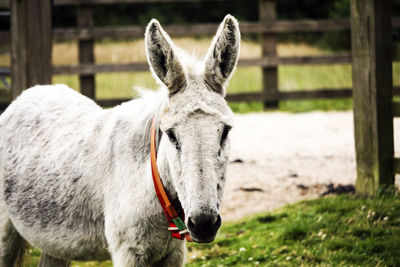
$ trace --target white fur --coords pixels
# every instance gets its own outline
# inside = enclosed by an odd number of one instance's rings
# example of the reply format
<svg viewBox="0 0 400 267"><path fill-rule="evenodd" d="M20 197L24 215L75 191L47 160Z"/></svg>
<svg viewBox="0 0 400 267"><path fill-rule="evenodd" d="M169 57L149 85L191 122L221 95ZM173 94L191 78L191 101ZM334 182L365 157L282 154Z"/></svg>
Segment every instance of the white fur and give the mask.
<svg viewBox="0 0 400 267"><path fill-rule="evenodd" d="M102 260L111 256L115 266L182 266L185 258L185 242L171 238L167 223L155 193L151 175L149 156L149 133L151 118L156 114L162 134L158 151L158 161L159 171L171 199L178 197L185 211L185 222L203 215L218 216L222 197L229 150L229 139L221 145L221 136L225 125L232 125L232 113L222 95L210 90L204 82L205 67L201 61L196 67L187 68L187 57L182 57L157 21L153 20L148 25L146 36L146 46L152 73L163 83L158 93L142 92L142 97L125 103L112 109L102 109L92 101L64 85L36 86L23 92L0 117L0 266L10 266L15 259L10 249L18 246L22 238L49 255L62 260ZM179 141L179 149L168 139L166 132L172 128ZM153 42L160 42L161 50L175 56L157 59L166 55L151 48ZM233 22L238 32L237 20L228 15L222 24ZM149 37L149 28L156 25L153 37ZM236 65L237 57L229 61ZM194 228L188 228L195 238ZM152 66L164 61L166 65ZM210 233L209 242L216 233ZM168 71L165 76L165 66Z"/></svg>

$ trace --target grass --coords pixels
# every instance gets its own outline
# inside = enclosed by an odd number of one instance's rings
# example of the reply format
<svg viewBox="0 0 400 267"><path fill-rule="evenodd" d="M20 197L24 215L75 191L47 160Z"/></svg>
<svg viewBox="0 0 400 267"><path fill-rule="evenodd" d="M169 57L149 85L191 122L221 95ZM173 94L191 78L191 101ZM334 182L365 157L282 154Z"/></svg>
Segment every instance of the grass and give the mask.
<svg viewBox="0 0 400 267"><path fill-rule="evenodd" d="M271 213L262 214L240 221L223 225L215 241L209 244L196 244L192 243L188 245L188 267L202 266L400 266L400 196L396 195L373 198L366 198L344 195L345 196L323 198L301 202L287 206ZM31 249L29 260L24 266L35 266L39 258L39 251ZM90 266L112 266L110 261L100 263L95 262L83 263L75 262L71 265L77 267Z"/></svg>
<svg viewBox="0 0 400 267"><path fill-rule="evenodd" d="M328 65L280 66L278 72L279 90L283 91L304 90L313 90L321 88L348 88L352 87L351 68L350 64L338 64L336 65ZM154 88L158 87L148 71L146 72L124 73L109 73L96 75L97 90L96 95L99 99L110 98L128 98L133 96L133 86L139 86L147 88ZM142 62L146 60L143 40L122 40L118 41L104 40L95 45L95 57L97 63L119 63ZM332 100L318 100L280 101L279 110L293 112L302 112L316 110L348 110L352 108L352 99L334 99ZM261 90L262 78L261 69L257 67L238 68L231 81L227 93L254 92ZM78 55L77 44L72 42L62 43L56 42L53 48L53 65L78 64ZM331 54L331 52L300 44L279 44L277 50L278 56L293 56ZM175 43L187 51L201 56L205 54L211 42L211 38L174 38ZM261 49L258 44L244 40L241 47L241 58L256 58L261 56ZM262 111L262 102L252 103L230 103L231 108L236 112L242 112ZM55 75L52 83L64 83L73 88L79 89L78 76L70 75ZM400 85L400 64L396 62L393 66L393 80L395 85ZM6 66L10 64L9 54L3 48L0 52L0 66Z"/></svg>
<svg viewBox="0 0 400 267"><path fill-rule="evenodd" d="M189 266L313 266L317 265L328 266L400 266L400 197L396 196L368 199L350 196L331 197L302 202L285 207L272 213L261 215L235 223L225 224L215 242L207 245L191 244L189 248Z"/></svg>

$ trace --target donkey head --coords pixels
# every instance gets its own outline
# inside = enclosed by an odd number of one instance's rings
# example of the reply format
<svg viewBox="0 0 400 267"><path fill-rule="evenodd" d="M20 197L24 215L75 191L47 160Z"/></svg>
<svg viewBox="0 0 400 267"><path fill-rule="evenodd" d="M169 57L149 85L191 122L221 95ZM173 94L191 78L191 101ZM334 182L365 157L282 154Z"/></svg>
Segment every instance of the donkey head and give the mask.
<svg viewBox="0 0 400 267"><path fill-rule="evenodd" d="M171 183L185 211L185 221L194 240L198 242L212 242L221 224L219 209L222 200L229 149L229 142L228 133L232 126L233 115L224 98L226 85L230 78L237 64L240 42L240 34L237 20L232 15L227 15L221 24L204 60L197 62L176 48L157 20L152 20L147 27L145 41L148 61L154 76L169 90L169 102L160 117L160 128L166 138L162 138L159 145L158 160L161 176L170 177L170 181L164 181L164 183Z"/></svg>

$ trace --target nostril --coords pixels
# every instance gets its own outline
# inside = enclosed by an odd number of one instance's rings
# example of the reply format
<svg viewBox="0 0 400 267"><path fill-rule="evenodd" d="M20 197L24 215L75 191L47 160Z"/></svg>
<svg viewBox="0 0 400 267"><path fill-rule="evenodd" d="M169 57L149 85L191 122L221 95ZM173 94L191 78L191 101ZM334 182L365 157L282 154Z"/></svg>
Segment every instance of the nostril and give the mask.
<svg viewBox="0 0 400 267"><path fill-rule="evenodd" d="M208 214L203 213L198 215L192 217L192 216L188 218L188 227L191 228L207 228L219 225L221 224L221 219L220 215Z"/></svg>
<svg viewBox="0 0 400 267"><path fill-rule="evenodd" d="M215 221L214 226L219 228L221 225L222 220L220 215L218 215L217 218L216 223Z"/></svg>
<svg viewBox="0 0 400 267"><path fill-rule="evenodd" d="M194 228L195 226L193 222L191 217L189 217L188 220L188 227L190 228Z"/></svg>

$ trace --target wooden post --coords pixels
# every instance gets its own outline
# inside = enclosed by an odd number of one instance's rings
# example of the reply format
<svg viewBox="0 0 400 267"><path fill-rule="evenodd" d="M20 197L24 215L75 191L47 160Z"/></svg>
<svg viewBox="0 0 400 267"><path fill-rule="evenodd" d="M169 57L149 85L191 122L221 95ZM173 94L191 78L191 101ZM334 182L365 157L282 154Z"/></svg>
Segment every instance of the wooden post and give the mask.
<svg viewBox="0 0 400 267"><path fill-rule="evenodd" d="M79 64L94 64L95 60L94 59L94 39L80 39L78 47L79 59ZM77 23L78 27L84 28L88 28L93 27L93 14L92 7L88 5L78 5L77 19ZM95 76L90 74L90 75L81 74L79 77L80 83L80 92L84 95L90 98L95 99Z"/></svg>
<svg viewBox="0 0 400 267"><path fill-rule="evenodd" d="M52 38L51 7L51 0L19 0L17 1L11 1L11 56L12 64L11 68L12 84L12 97L15 98L24 90L36 84L51 84L51 60Z"/></svg>
<svg viewBox="0 0 400 267"><path fill-rule="evenodd" d="M352 67L353 75L354 119L354 127L356 151L357 171L356 191L361 194L368 195L373 195L388 186L394 184L393 163L393 126L392 103L392 73L391 50L391 1L371 0L351 0L351 30L353 63Z"/></svg>
<svg viewBox="0 0 400 267"><path fill-rule="evenodd" d="M279 104L278 93L278 70L276 66L274 67L262 67L262 88L264 95L268 95L268 100L264 100L263 104L265 109L277 108ZM274 0L259 0L259 17L260 23L267 25L271 25L276 19L276 8ZM262 51L262 56L272 56L276 57L276 44L277 46L276 35L273 33L264 33L260 35Z"/></svg>
<svg viewBox="0 0 400 267"><path fill-rule="evenodd" d="M38 267L68 267L70 266L70 262L67 261L54 258L46 254L42 253Z"/></svg>

